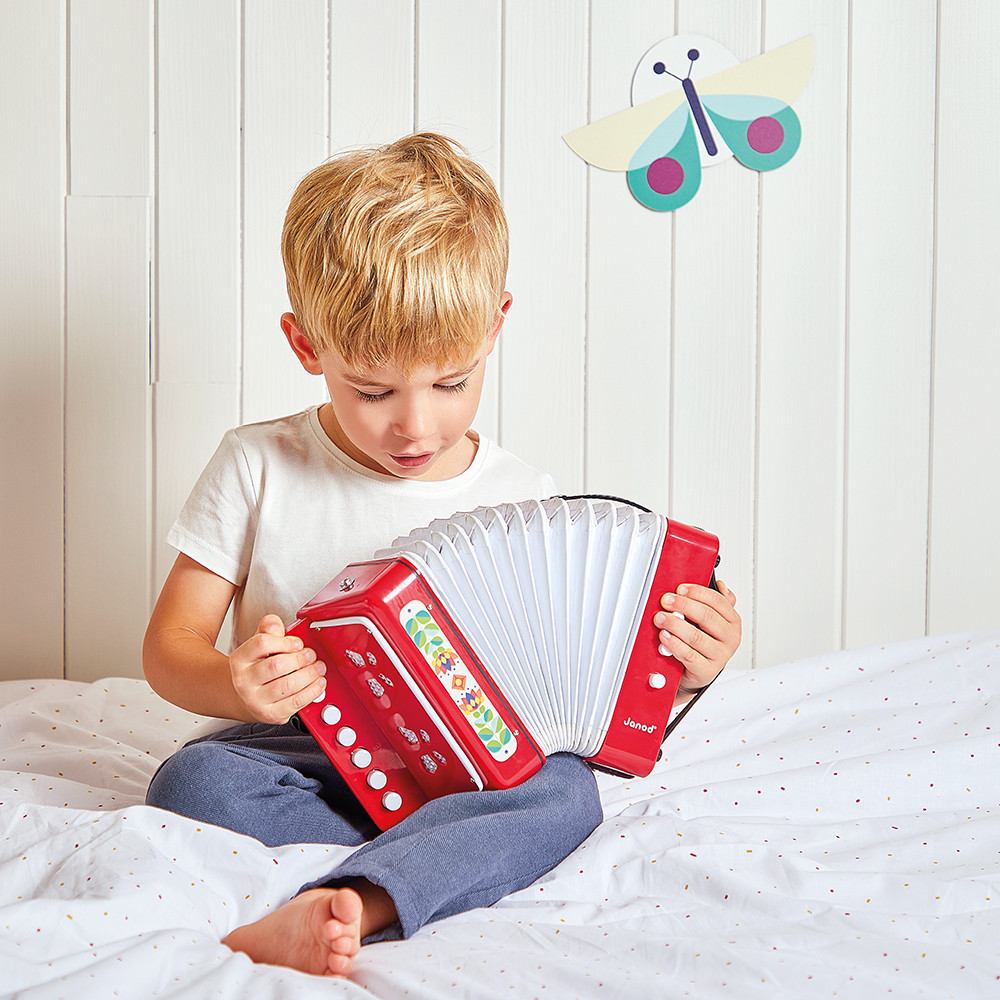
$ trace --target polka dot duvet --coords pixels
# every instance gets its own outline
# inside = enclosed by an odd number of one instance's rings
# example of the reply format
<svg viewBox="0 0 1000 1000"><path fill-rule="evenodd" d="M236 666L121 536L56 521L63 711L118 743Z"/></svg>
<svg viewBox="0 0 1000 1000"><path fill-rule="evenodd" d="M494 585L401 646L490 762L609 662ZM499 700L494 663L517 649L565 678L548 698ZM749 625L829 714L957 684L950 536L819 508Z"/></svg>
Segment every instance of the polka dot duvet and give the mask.
<svg viewBox="0 0 1000 1000"><path fill-rule="evenodd" d="M576 852L530 887L495 905L430 924L409 940L364 946L349 981L334 981L252 963L219 943L232 928L267 913L350 849L328 845L296 845L271 849L245 837L144 806L145 787L160 761L190 737L221 727L166 705L142 681L113 678L89 684L60 681L12 681L0 684L0 994L32 998L379 998L714 998L927 997L978 1000L1000 991L1000 632L914 640L724 676L696 706L649 777L631 780L600 774L605 821Z"/></svg>

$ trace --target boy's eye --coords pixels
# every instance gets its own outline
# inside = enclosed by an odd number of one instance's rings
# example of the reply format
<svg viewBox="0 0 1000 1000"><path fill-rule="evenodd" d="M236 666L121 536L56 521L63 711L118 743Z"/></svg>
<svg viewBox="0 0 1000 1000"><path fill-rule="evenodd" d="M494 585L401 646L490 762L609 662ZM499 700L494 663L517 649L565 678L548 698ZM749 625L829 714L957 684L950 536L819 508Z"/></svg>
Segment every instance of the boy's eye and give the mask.
<svg viewBox="0 0 1000 1000"><path fill-rule="evenodd" d="M468 386L468 377L459 382L454 384L442 384L435 386L439 389L446 392L461 392Z"/></svg>
<svg viewBox="0 0 1000 1000"><path fill-rule="evenodd" d="M369 393L355 387L354 390L360 401L373 403L383 401L392 394L392 390L387 390L380 393ZM438 384L434 387L441 391L449 393L457 393L466 389L468 384L468 377L459 382L451 384Z"/></svg>

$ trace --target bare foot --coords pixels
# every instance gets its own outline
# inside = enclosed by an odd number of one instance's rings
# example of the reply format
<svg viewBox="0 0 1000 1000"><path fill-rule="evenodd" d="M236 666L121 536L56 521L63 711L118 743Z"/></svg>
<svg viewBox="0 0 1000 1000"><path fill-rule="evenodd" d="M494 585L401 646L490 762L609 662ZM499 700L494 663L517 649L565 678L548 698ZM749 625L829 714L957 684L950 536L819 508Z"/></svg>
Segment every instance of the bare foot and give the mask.
<svg viewBox="0 0 1000 1000"><path fill-rule="evenodd" d="M258 921L236 929L222 942L234 951L246 953L255 963L278 965L317 975L348 976L353 966L353 960L360 947L363 904L357 892L349 888L320 888L306 891Z"/></svg>

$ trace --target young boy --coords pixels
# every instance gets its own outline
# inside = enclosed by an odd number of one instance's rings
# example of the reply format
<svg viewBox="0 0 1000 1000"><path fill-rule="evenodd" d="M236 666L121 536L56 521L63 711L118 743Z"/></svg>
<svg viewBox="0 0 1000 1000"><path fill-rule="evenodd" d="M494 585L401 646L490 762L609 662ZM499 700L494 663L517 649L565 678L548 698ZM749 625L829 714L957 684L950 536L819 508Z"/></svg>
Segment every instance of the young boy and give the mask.
<svg viewBox="0 0 1000 1000"><path fill-rule="evenodd" d="M512 301L505 283L508 241L505 217L489 176L444 137L419 133L380 149L345 154L322 165L300 182L288 210L281 244L293 312L281 317L282 330L304 370L324 377L331 401L290 417L240 428L227 433L167 538L180 552L154 609L143 646L144 673L157 693L185 709L244 723L189 744L164 763L151 782L147 803L248 834L269 845L309 842L358 846L356 853L263 920L234 930L224 943L256 960L326 975L347 975L362 941L410 935L427 921L493 902L549 871L586 838L603 818L590 767L570 754L552 754L539 772L513 790L462 793L434 800L381 835L313 740L288 721L324 691L326 666L285 629L299 607L345 566L432 519L483 505L553 495L553 482L469 429L480 399L485 367ZM740 623L733 595L720 585L721 594L699 586L680 587L654 621L664 645L685 664L686 694L712 680L739 645ZM231 603L234 615L230 655L217 652L215 643Z"/></svg>

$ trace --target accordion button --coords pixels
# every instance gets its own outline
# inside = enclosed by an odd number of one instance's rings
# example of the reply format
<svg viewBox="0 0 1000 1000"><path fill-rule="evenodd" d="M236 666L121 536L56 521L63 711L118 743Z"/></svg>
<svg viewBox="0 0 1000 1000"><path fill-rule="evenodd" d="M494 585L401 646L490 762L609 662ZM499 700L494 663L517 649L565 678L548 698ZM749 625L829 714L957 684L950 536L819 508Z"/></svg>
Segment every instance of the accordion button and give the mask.
<svg viewBox="0 0 1000 1000"><path fill-rule="evenodd" d="M402 798L398 792L391 791L384 794L381 801L384 808L388 811L394 812L401 808L402 804Z"/></svg>
<svg viewBox="0 0 1000 1000"><path fill-rule="evenodd" d="M343 726L336 732L336 740L339 745L345 747L349 747L356 741L357 735L355 731L349 726Z"/></svg>
<svg viewBox="0 0 1000 1000"><path fill-rule="evenodd" d="M648 679L649 686L654 689L662 689L666 683L666 679L663 674L657 673L652 673Z"/></svg>
<svg viewBox="0 0 1000 1000"><path fill-rule="evenodd" d="M328 725L334 725L340 721L341 717L341 711L335 704L328 704L321 710L320 717L323 722Z"/></svg>
<svg viewBox="0 0 1000 1000"><path fill-rule="evenodd" d="M372 761L372 755L366 748L358 748L351 753L350 760L356 767L363 768L369 766Z"/></svg>
<svg viewBox="0 0 1000 1000"><path fill-rule="evenodd" d="M366 782L369 787L376 790L384 788L387 783L387 777L385 773L378 769L372 769L366 776Z"/></svg>

